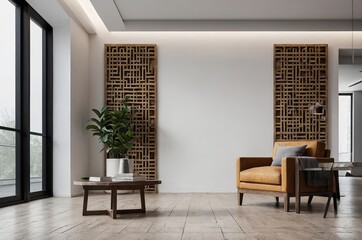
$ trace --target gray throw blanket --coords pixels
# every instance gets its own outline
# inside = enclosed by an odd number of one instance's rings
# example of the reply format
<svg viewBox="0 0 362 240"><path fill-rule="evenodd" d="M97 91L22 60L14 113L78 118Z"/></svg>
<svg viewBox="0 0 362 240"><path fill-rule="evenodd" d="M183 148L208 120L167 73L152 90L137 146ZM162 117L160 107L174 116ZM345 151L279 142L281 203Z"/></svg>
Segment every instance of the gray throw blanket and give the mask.
<svg viewBox="0 0 362 240"><path fill-rule="evenodd" d="M328 181L330 177L331 172L327 170L328 171L304 171L305 173L307 184L308 186L319 187L324 187L328 186ZM318 168L318 162L316 158L314 157L301 156L297 158L299 158L300 166L302 170L308 168Z"/></svg>

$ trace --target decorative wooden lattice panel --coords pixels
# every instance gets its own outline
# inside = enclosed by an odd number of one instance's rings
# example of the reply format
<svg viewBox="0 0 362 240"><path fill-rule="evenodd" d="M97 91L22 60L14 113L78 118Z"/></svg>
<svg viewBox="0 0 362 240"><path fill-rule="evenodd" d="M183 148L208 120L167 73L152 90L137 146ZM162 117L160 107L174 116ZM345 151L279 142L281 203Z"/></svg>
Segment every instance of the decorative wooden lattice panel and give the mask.
<svg viewBox="0 0 362 240"><path fill-rule="evenodd" d="M278 44L274 46L274 140L285 140L312 139L321 140L327 142L328 136L327 106L328 92L328 45L314 45L309 44L297 45L282 45ZM311 112L310 107L318 102L326 107L323 115L315 115Z"/></svg>
<svg viewBox="0 0 362 240"><path fill-rule="evenodd" d="M135 109L134 113L133 122L136 139L133 149L128 153L129 157L135 161L134 167L134 171L144 175L149 180L157 179L157 167L156 163L157 149L157 132L156 105L157 101L156 96L157 68L157 52L156 45L148 44L137 45L133 44L111 44L105 46L105 97L106 105L114 109L119 108L121 101L125 96L129 96L129 104L132 109ZM152 192L157 192L157 186L149 186L145 191Z"/></svg>

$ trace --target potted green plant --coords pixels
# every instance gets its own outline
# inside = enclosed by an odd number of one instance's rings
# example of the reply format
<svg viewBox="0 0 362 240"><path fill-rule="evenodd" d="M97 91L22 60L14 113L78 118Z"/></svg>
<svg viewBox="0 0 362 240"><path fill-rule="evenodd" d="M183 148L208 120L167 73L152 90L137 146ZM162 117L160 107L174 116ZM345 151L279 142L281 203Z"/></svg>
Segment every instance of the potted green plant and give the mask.
<svg viewBox="0 0 362 240"><path fill-rule="evenodd" d="M100 151L105 151L107 156L106 171L106 175L113 177L118 173L133 172L133 163L127 156L128 151L132 149L134 138L134 131L131 123L132 117L131 109L127 105L128 101L128 97L122 100L122 105L120 109L111 110L106 106L100 110L92 109L96 116L88 120L92 123L86 126L87 130L91 131L93 136L97 136L100 142L104 143L104 148Z"/></svg>

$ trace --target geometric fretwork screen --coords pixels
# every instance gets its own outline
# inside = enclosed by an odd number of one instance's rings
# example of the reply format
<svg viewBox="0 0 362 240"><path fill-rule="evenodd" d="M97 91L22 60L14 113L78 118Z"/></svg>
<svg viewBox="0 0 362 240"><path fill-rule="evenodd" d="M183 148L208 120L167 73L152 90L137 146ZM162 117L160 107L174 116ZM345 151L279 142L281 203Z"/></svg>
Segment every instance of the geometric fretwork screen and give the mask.
<svg viewBox="0 0 362 240"><path fill-rule="evenodd" d="M157 52L156 45L152 44L105 44L105 104L112 109L118 109L124 96L129 96L129 106L133 109L135 109L133 119L134 130L136 138L133 149L128 152L129 158L134 159L134 171L146 176L146 179L152 180L157 178L157 96L156 88L157 78ZM147 186L146 192L156 192L158 187L152 186Z"/></svg>
<svg viewBox="0 0 362 240"><path fill-rule="evenodd" d="M274 140L291 140L312 139L321 140L327 143L328 137L328 54L328 44L300 44L294 45L276 44L274 47ZM313 115L309 108L317 102L325 106L325 111L323 115Z"/></svg>

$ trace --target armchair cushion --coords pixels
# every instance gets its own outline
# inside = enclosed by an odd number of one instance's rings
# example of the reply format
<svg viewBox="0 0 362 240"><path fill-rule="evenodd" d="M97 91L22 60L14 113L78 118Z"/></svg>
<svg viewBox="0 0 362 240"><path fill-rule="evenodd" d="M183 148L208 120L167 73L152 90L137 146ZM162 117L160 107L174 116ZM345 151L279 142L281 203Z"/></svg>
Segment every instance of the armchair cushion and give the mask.
<svg viewBox="0 0 362 240"><path fill-rule="evenodd" d="M276 155L273 159L272 166L281 166L282 158L294 156L302 156L307 146L308 145L302 145L298 146L278 146L277 150Z"/></svg>
<svg viewBox="0 0 362 240"><path fill-rule="evenodd" d="M265 166L263 167L256 167L245 170L240 172L240 181L244 182L255 183L266 184L281 185L281 167L277 166Z"/></svg>
<svg viewBox="0 0 362 240"><path fill-rule="evenodd" d="M274 158L276 155L277 150L279 146L294 146L307 145L305 152L303 155L305 156L322 157L328 157L330 156L326 156L326 146L324 142L315 140L298 140L296 141L285 141L275 142L273 153L272 157Z"/></svg>

